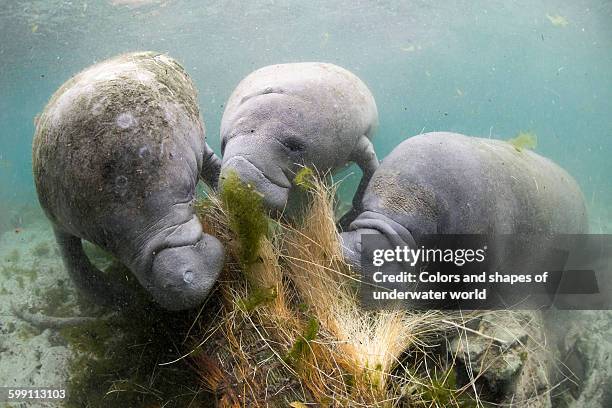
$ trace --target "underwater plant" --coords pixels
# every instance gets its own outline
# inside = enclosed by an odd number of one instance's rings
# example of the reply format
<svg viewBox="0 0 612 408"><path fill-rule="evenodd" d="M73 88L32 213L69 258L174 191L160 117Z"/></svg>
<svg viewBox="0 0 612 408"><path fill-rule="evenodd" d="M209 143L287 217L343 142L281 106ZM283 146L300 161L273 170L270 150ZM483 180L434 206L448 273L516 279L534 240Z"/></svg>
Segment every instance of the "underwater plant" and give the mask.
<svg viewBox="0 0 612 408"><path fill-rule="evenodd" d="M256 252L250 255L256 262L249 264L239 261L243 256L241 239L253 241L254 237L239 231L247 223L238 223L234 219L237 210L230 207L237 201L220 198L213 193L198 204L197 212L206 231L214 235L226 245L228 260L219 282L220 308L213 323L198 320L199 329L193 329L190 352L185 354L194 365L203 386L214 395L218 406L228 407L247 406L309 406L313 404L332 407L359 406L435 406L436 402L450 402L449 407L471 407L470 385L455 388L451 376L442 379L415 366L410 377L402 374L398 368L412 367L405 357L407 353L425 355L429 346L446 333L458 330L473 317L465 314L461 317L444 312L370 311L362 309L358 297L359 278L343 260L334 217L335 190L306 168L293 183L303 185L310 199L297 223L280 222L265 234L258 234L257 246L250 245ZM407 381L423 385L416 394L405 395ZM450 372L456 368L452 360L435 372Z"/></svg>
<svg viewBox="0 0 612 408"><path fill-rule="evenodd" d="M104 272L124 281L133 292L133 301L120 310L110 313L75 293L70 284L61 280L37 295L41 301L29 310L10 305L14 315L29 324L20 329L19 336L26 340L46 329L53 329L59 334L52 337L54 343L69 347L73 354L69 367L69 377L67 381L67 399L62 406L99 408L108 407L163 407L210 406L210 396L203 390L199 379L184 359L165 366L159 364L173 360L181 354L182 344L194 322L197 310L191 313L170 312L156 305L140 286L127 268L99 250L96 262L107 265ZM89 251L98 251L89 247Z"/></svg>
<svg viewBox="0 0 612 408"><path fill-rule="evenodd" d="M475 408L493 406L479 401L467 392L465 387L459 387L457 384L457 375L453 366L445 370L441 370L434 365L433 371L429 376L428 381L420 381L422 375L417 372L410 373L409 376L415 380L407 382L403 389L404 396L407 400L411 401L410 406L415 408L436 407Z"/></svg>
<svg viewBox="0 0 612 408"><path fill-rule="evenodd" d="M293 182L296 185L306 190L311 190L317 187L314 179L315 175L312 169L308 167L303 167L295 176Z"/></svg>
<svg viewBox="0 0 612 408"><path fill-rule="evenodd" d="M372 311L361 308L358 295L359 278L343 260L333 212L335 189L305 171L308 182L308 203L296 225L282 221L272 225L263 212L237 213L236 208L257 208L257 195L247 186L231 183L224 199L212 192L197 203L197 212L205 231L212 233L226 245L228 258L214 294L200 309L187 312L168 312L155 305L124 266L101 253L96 262L109 265L105 272L126 281L136 300L121 311L108 314L82 300L78 305L81 313L99 318L82 318L77 325L70 324L59 328L60 338L74 349L66 407L155 407L212 406L229 407L252 406L307 406L450 407L468 408L484 406L485 395L475 395L477 377L459 384L456 360L451 357L424 365L420 363L450 335L462 332L480 314L475 312L459 314L437 311ZM65 289L48 293L54 301L41 310L51 315L68 315L74 302ZM259 229L256 235L240 229L253 225Z"/></svg>
<svg viewBox="0 0 612 408"><path fill-rule="evenodd" d="M537 137L535 133L531 132L519 131L515 137L507 140L507 142L511 144L518 152L520 152L525 149L534 150L537 146Z"/></svg>
<svg viewBox="0 0 612 408"><path fill-rule="evenodd" d="M253 263L257 260L257 254L261 238L267 234L268 228L268 220L264 213L263 200L261 194L255 191L253 187L242 182L236 172L229 172L221 181L220 197L228 211L231 229L236 232L240 246L240 254L239 258L242 263L247 266Z"/></svg>
<svg viewBox="0 0 612 408"><path fill-rule="evenodd" d="M184 360L165 367L158 365L175 359L181 347L181 342L194 319L193 315L166 311L150 303L144 308L126 310L112 319L102 319L75 327L68 327L60 331L61 335L78 353L71 363L71 374L68 384L68 400L65 407L145 407L149 406L184 407L192 403L196 406L209 406L210 396L202 390L198 379Z"/></svg>
<svg viewBox="0 0 612 408"><path fill-rule="evenodd" d="M48 243L46 242L40 242L32 249L32 253L37 257L41 258L47 256L50 252L50 247Z"/></svg>

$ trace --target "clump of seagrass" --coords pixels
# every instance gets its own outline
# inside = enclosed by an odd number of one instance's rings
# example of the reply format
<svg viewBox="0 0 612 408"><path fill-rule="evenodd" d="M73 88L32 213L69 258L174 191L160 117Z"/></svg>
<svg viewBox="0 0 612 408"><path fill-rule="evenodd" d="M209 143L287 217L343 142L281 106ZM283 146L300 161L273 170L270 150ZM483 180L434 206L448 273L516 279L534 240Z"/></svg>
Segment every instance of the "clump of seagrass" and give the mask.
<svg viewBox="0 0 612 408"><path fill-rule="evenodd" d="M308 168L297 174L294 184L304 189L309 199L298 225L270 221L264 214L258 194L235 178L224 180L219 198L213 194L197 206L205 230L217 236L228 248L228 261L219 285L223 306L212 329L203 329L194 340L192 359L206 387L218 395L219 406L282 406L312 403L328 406L436 406L436 401L425 401L427 395L442 394L446 400L458 400L454 383L429 374L419 377L420 373L403 366L404 356L409 353L425 356L432 340L438 335L461 326L461 321L441 312L369 311L360 308L358 296L359 279L343 260L334 218L333 206L335 190ZM406 383L415 381L419 384L417 392L406 393Z"/></svg>

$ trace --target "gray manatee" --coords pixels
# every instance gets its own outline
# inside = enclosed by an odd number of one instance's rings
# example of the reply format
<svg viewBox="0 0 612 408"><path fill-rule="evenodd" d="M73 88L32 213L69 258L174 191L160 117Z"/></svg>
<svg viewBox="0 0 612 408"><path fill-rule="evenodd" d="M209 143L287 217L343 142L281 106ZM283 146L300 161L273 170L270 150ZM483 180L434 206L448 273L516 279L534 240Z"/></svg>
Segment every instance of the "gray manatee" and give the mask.
<svg viewBox="0 0 612 408"><path fill-rule="evenodd" d="M384 159L367 186L362 203L363 212L351 223L348 231L341 234L345 259L359 269L362 234L382 234L391 245L420 246L419 238L431 234L579 234L588 232L587 216L584 198L578 185L569 174L551 161L531 151L518 149L504 141L485 139L444 132L434 132L411 137L400 144ZM520 243L520 250L529 252L534 243Z"/></svg>
<svg viewBox="0 0 612 408"><path fill-rule="evenodd" d="M249 183L264 196L264 203L268 209L278 214L286 209L291 210L294 202L299 203L299 189L292 184L293 177L303 166L314 168L321 174L332 172L344 167L350 162L354 162L361 168L363 175L354 202L360 204L363 191L371 176L378 166L378 161L370 140L378 125L378 115L374 98L364 83L352 73L335 65L324 63L293 63L268 66L256 70L241 81L228 100L221 123L222 179L231 171L235 171L243 182ZM350 219L352 215L348 214L344 219Z"/></svg>
<svg viewBox="0 0 612 408"><path fill-rule="evenodd" d="M362 248L362 237L372 233L383 239L377 240L383 246L432 247L427 234L518 234L509 242L504 242L492 258L512 254L510 266L517 266L517 271L531 271L527 267L547 249L546 238L559 234L583 234L588 232L587 214L583 195L578 185L568 173L551 161L529 150L519 149L504 141L470 137L454 133L436 132L411 137L400 144L386 157L372 177L363 197L363 211L350 225L349 231L340 234L345 258L358 271L366 271L361 264ZM537 323L541 318L538 312L528 312L519 320L517 315L495 314L493 325L483 318L477 327L478 335L467 334L456 338L450 349L460 362L475 372L488 387L499 393L500 403L507 402L509 406L550 406L550 396L541 390L551 389L546 374L556 372L553 361L542 347L544 336ZM457 369L457 378L466 377L464 369ZM497 365L492 360L519 363ZM427 284L419 283L419 290L428 290ZM498 338L510 340L499 343Z"/></svg>
<svg viewBox="0 0 612 408"><path fill-rule="evenodd" d="M141 284L161 306L173 310L194 307L205 299L221 270L225 252L218 240L204 233L194 211L194 203L199 175L214 185L220 162L205 143L205 134L196 99L196 91L188 75L176 61L166 55L150 52L138 52L118 56L93 65L64 83L52 97L37 122L33 145L33 172L40 204L52 223L65 266L78 287L97 302L107 304L121 303L130 296L120 282L114 282L92 265L83 250L81 239L89 241L108 251L129 268Z"/></svg>

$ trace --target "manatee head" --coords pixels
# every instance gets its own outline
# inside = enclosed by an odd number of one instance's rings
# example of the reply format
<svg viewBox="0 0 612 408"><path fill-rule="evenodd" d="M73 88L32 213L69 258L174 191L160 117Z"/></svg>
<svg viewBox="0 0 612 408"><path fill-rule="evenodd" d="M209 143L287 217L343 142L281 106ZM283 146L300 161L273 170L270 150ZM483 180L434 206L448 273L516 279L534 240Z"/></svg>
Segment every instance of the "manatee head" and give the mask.
<svg viewBox="0 0 612 408"><path fill-rule="evenodd" d="M121 246L112 251L133 273L155 302L167 310L183 310L196 307L203 303L211 291L220 274L224 264L225 252L222 244L217 238L203 232L202 225L193 209L193 200L186 202L177 202L169 207L166 202L175 198L168 194L162 202L152 194L147 205L142 210L143 214L135 215L136 222L124 221L124 228L130 229L119 242ZM162 204L161 209L171 209L158 217L147 217L147 211L151 210L151 200ZM113 231L116 236L122 231Z"/></svg>
<svg viewBox="0 0 612 408"><path fill-rule="evenodd" d="M244 183L249 184L264 197L264 204L275 216L284 211L297 189L291 183L296 174L305 166L324 172L337 167L337 152L342 150L338 139L332 136L336 134L329 123L322 124L315 107L312 103L281 90L266 89L261 93L242 98L239 105L224 114L221 132L221 147L223 158L221 173L221 181L231 172L235 172Z"/></svg>
<svg viewBox="0 0 612 408"><path fill-rule="evenodd" d="M220 182L230 170L235 172L243 182L250 184L264 196L264 203L271 212L285 212L290 214L301 205L300 188L292 188L292 180L302 167L308 167L320 174L332 173L354 161L363 169L372 167L369 161L374 154L369 141L376 127L378 115L373 97L365 84L352 73L336 65L316 62L301 62L266 66L251 73L240 82L227 102L221 124L221 147L223 158Z"/></svg>
<svg viewBox="0 0 612 408"><path fill-rule="evenodd" d="M169 310L179 310L192 308L197 306L205 300L216 280L222 268L223 262L223 247L217 239L209 235L203 235L201 239L194 244L163 249L154 256L152 267L152 286L150 286L150 292L159 304Z"/></svg>

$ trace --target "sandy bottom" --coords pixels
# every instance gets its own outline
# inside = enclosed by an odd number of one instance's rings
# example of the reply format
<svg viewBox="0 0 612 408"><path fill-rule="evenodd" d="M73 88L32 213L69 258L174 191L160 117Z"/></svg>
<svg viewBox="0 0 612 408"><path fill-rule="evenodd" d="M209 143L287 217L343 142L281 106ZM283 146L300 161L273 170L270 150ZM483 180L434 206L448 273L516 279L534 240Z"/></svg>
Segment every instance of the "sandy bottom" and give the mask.
<svg viewBox="0 0 612 408"><path fill-rule="evenodd" d="M65 341L56 331L48 329L42 332L14 316L11 310L11 303L19 308L28 307L49 309L49 305L60 304L64 312L70 311L70 305L75 303L74 290L61 261L49 223L42 216L23 226L4 232L0 238L0 386L64 388L69 374L68 370L72 352ZM51 403L26 406L58 406ZM73 311L78 314L78 308Z"/></svg>

